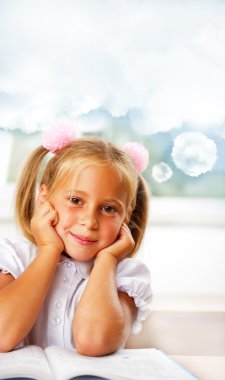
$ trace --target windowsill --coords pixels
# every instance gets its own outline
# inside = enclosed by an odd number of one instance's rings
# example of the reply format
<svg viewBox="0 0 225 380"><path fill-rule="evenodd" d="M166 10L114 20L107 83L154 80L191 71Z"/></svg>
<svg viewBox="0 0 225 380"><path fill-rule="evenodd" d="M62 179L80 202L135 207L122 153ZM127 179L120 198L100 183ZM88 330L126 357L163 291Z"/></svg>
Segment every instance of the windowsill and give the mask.
<svg viewBox="0 0 225 380"><path fill-rule="evenodd" d="M224 227L225 223L225 198L204 198L170 197L160 197L152 196L150 200L150 224L157 225L166 225L170 226L177 225L181 226L184 225L201 226ZM15 183L9 183L0 187L0 201L1 207L0 218L0 222L12 221L14 213L14 201Z"/></svg>
<svg viewBox="0 0 225 380"><path fill-rule="evenodd" d="M196 295L180 294L181 295L175 294L157 294L153 296L152 307L152 311L163 312L179 312L214 313L225 313L225 299L224 295L210 295L200 294Z"/></svg>
<svg viewBox="0 0 225 380"><path fill-rule="evenodd" d="M225 225L225 198L204 198L170 197L153 197L150 200L150 223L156 225L180 225L205 226L220 227Z"/></svg>
<svg viewBox="0 0 225 380"><path fill-rule="evenodd" d="M0 221L1 223L12 222L14 217L14 202L15 184L13 183L8 183L0 187L0 200L1 208L0 217Z"/></svg>

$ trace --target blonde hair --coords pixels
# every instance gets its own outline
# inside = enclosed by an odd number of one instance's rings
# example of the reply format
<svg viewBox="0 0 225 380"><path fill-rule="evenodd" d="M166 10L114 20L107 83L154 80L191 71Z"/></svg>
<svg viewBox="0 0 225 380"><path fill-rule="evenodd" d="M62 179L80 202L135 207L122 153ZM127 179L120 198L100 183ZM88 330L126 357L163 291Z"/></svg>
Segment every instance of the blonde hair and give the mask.
<svg viewBox="0 0 225 380"><path fill-rule="evenodd" d="M31 230L30 224L35 210L36 204L37 191L41 184L46 184L50 196L58 187L65 183L71 176L74 176L74 172L79 173L86 167L95 166L110 166L114 168L115 172L124 185L124 188L127 193L127 206L131 206L132 210L129 225L135 244L134 248L130 256L133 256L137 251L142 241L144 233L146 228L148 216L148 187L143 177L137 173L137 171L132 160L128 155L113 144L96 138L81 138L73 141L63 148L55 153L45 165L45 158L50 151L41 146L35 149L28 158L21 173L17 186L16 197L16 218L26 238L33 243L35 243L34 237Z"/></svg>

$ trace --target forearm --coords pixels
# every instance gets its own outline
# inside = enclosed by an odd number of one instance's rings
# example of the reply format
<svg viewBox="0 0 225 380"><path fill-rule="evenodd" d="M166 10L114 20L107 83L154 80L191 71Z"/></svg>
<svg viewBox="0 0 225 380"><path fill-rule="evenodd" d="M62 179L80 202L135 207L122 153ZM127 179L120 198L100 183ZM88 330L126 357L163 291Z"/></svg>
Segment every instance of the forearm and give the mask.
<svg viewBox="0 0 225 380"><path fill-rule="evenodd" d="M15 347L28 333L34 324L45 298L52 280L58 260L60 256L57 252L50 252L43 248L41 248L37 256L34 260L18 279L15 280L0 290L0 323L1 351L4 346L6 351Z"/></svg>
<svg viewBox="0 0 225 380"><path fill-rule="evenodd" d="M87 285L79 303L74 317L73 326L73 333L76 346L79 352L89 355L103 355L114 351L123 345L129 333L129 329L130 323L126 324L127 320L116 288L116 269L117 261L113 255L102 252L96 259Z"/></svg>

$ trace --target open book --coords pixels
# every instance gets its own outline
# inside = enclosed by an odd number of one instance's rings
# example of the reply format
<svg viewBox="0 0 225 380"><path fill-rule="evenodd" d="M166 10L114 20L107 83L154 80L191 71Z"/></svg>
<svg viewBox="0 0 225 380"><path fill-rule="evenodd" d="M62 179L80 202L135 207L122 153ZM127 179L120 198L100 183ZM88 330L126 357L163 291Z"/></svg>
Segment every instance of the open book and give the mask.
<svg viewBox="0 0 225 380"><path fill-rule="evenodd" d="M196 380L196 378L173 361L161 351L154 349L124 349L110 355L102 357L88 357L80 355L74 351L67 350L59 347L49 347L44 350L37 346L28 346L8 353L0 353L0 379L25 378L29 378L37 380L54 380L87 379L134 380Z"/></svg>

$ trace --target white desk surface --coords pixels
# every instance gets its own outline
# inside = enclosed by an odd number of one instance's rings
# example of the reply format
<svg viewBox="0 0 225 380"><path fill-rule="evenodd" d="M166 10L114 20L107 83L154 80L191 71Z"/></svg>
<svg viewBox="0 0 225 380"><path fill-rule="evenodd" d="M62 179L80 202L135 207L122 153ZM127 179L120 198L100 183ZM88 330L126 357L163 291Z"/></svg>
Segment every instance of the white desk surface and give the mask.
<svg viewBox="0 0 225 380"><path fill-rule="evenodd" d="M189 370L194 375L200 380L225 380L225 356L195 356L171 355L171 358L181 365Z"/></svg>

